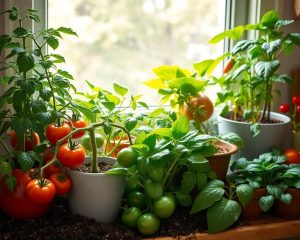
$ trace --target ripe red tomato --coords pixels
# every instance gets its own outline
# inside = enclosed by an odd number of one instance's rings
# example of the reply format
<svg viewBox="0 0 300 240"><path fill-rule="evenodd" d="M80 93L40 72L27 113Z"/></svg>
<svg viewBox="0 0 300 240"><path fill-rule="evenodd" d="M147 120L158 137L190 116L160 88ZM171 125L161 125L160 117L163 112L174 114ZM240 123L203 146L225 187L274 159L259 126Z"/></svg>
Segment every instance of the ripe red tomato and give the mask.
<svg viewBox="0 0 300 240"><path fill-rule="evenodd" d="M201 93L199 95L193 96L191 97L189 101L190 107L185 104L180 108L180 112L184 115L191 120L192 118L196 121L203 122L210 118L212 116L214 109L213 104L209 98L205 94ZM198 113L203 110L203 114Z"/></svg>
<svg viewBox="0 0 300 240"><path fill-rule="evenodd" d="M296 109L299 114L300 112L300 106L296 106L298 107Z"/></svg>
<svg viewBox="0 0 300 240"><path fill-rule="evenodd" d="M38 134L36 132L32 132L33 141L33 145L32 143L32 140L30 136L26 135L25 138L25 151L32 151L36 145L37 146L40 142L40 139ZM11 145L15 150L19 150L21 148L18 145L18 138L15 132L13 131L11 131L10 134L10 141Z"/></svg>
<svg viewBox="0 0 300 240"><path fill-rule="evenodd" d="M63 143L59 148L59 150L57 156L58 160L66 167L72 168L76 168L80 166L84 161L85 157L85 151L82 145L80 144L75 144L77 145L73 148L75 149L70 148L69 143Z"/></svg>
<svg viewBox="0 0 300 240"><path fill-rule="evenodd" d="M29 174L24 172L20 169L13 169L12 174L16 179L17 183L13 191L10 191L4 181L4 178L0 178L1 187L0 196L0 207L3 212L8 215L14 218L19 219L38 217L44 215L48 211L50 204L37 204L31 201L26 194L26 187L28 183L32 180Z"/></svg>
<svg viewBox="0 0 300 240"><path fill-rule="evenodd" d="M226 63L224 67L223 72L225 74L229 72L233 67L235 63L235 60L233 59L229 59Z"/></svg>
<svg viewBox="0 0 300 240"><path fill-rule="evenodd" d="M45 133L48 140L52 145L55 145L57 141L61 139L67 135L71 132L71 127L66 123L64 123L59 126L54 123L49 125L48 126ZM67 142L67 139L66 140Z"/></svg>
<svg viewBox="0 0 300 240"><path fill-rule="evenodd" d="M49 178L49 179L55 186L56 192L56 196L59 196L64 195L64 194L69 192L71 188L71 181L69 177L65 174L59 173L53 173Z"/></svg>
<svg viewBox="0 0 300 240"><path fill-rule="evenodd" d="M282 106L281 104L279 108L280 112L285 113L287 113L288 112L290 107L289 106L288 104L282 104Z"/></svg>
<svg viewBox="0 0 300 240"><path fill-rule="evenodd" d="M83 128L87 126L87 125L86 121L85 121L81 119L74 121L72 121L72 125L76 128ZM80 131L72 135L73 140L74 139L81 138L83 135L84 137L85 131Z"/></svg>
<svg viewBox="0 0 300 240"><path fill-rule="evenodd" d="M55 191L56 193L55 186L50 180L43 178L41 179L33 179L27 184L26 189L26 193L28 197L31 201L36 203L39 204L46 204L51 202L55 196Z"/></svg>
<svg viewBox="0 0 300 240"><path fill-rule="evenodd" d="M294 97L293 95L292 102L295 106L296 105L300 105L300 96L299 95L295 95Z"/></svg>
<svg viewBox="0 0 300 240"><path fill-rule="evenodd" d="M285 163L288 164L300 164L300 156L299 152L295 149L291 148L287 149L286 149L283 154L284 154L284 157L285 155L287 159L286 159Z"/></svg>

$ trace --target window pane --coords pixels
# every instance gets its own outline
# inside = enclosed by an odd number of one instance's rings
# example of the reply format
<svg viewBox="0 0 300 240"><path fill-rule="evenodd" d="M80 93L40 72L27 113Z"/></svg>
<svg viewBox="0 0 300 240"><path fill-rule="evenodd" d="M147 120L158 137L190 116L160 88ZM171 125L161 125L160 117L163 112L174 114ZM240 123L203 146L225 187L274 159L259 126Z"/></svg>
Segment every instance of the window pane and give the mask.
<svg viewBox="0 0 300 240"><path fill-rule="evenodd" d="M159 97L155 91L144 85L143 81L154 77L152 69L160 65L177 65L191 69L192 63L219 56L224 52L221 45L209 45L208 40L216 34L224 30L225 12L225 0L112 0L74 0L72 1L48 1L49 7L49 27L72 27L78 34L80 38L65 37L58 49L59 53L65 56L67 62L65 69L71 72L77 80L75 84L80 90L87 89L84 80L88 80L97 86L107 89L111 89L112 83L116 82L129 88L131 93L144 95L144 100L150 104L158 104Z"/></svg>

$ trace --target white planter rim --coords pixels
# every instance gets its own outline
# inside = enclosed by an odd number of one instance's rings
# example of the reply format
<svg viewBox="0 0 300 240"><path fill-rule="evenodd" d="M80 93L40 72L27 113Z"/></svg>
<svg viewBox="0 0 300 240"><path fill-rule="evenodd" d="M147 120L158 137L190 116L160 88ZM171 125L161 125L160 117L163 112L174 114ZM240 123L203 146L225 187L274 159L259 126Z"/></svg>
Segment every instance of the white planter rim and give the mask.
<svg viewBox="0 0 300 240"><path fill-rule="evenodd" d="M75 175L81 175L98 176L112 176L105 173L100 172L100 173L83 172L78 170L69 169L68 171ZM101 162L101 161L108 160L112 162L116 162L116 158L111 157L107 156L100 156L96 158L98 159L97 160ZM85 159L84 163L90 163L92 159L92 157L88 156ZM119 176L117 175L112 175L115 176ZM110 163L106 163L109 164L110 166Z"/></svg>
<svg viewBox="0 0 300 240"><path fill-rule="evenodd" d="M258 123L261 125L275 125L277 126L284 125L290 122L291 121L290 117L287 116L283 114L274 112L270 112L271 116L273 119L282 121L283 122L275 123ZM227 118L220 115L218 115L219 118L225 120L223 121L231 122L236 124L245 125L251 125L251 122L247 122L235 121Z"/></svg>

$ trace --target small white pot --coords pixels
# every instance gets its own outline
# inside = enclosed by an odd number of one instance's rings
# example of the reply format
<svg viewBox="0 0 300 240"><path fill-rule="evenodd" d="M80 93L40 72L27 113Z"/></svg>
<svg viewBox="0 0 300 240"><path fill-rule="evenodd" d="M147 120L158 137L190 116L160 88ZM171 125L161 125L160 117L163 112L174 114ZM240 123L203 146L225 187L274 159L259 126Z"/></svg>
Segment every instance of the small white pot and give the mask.
<svg viewBox="0 0 300 240"><path fill-rule="evenodd" d="M72 188L68 196L69 205L72 212L83 216L95 219L97 222L106 223L111 223L117 218L121 205L123 195L125 180L125 175L108 175L104 173L92 173L82 172L75 170L69 170L68 172L72 182ZM117 161L115 158L105 157L98 157L98 161L107 162L105 163L113 164ZM84 163L88 163L92 160L88 156Z"/></svg>
<svg viewBox="0 0 300 240"><path fill-rule="evenodd" d="M223 133L233 132L237 134L241 137L244 142L245 147L238 152L238 153L233 155L233 159L237 159L241 157L245 157L250 160L258 156L263 153L270 151L275 148L284 148L287 143L291 137L292 128L290 118L284 115L279 113L271 112L271 118L281 121L280 123L265 124L261 124L261 132L255 137L253 137L250 131L250 123L244 122L235 121L219 116L218 117L218 130L219 134L225 134Z"/></svg>

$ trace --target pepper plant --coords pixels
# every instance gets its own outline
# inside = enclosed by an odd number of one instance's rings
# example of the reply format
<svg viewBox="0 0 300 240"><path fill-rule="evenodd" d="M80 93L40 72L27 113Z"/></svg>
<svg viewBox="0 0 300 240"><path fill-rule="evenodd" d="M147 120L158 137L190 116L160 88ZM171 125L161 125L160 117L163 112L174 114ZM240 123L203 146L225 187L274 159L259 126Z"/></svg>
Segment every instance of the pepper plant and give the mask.
<svg viewBox="0 0 300 240"><path fill-rule="evenodd" d="M216 83L220 85L221 90L218 94L218 99L217 104L225 104L221 115L225 117L230 117L236 120L248 121L253 123L251 130L254 136L259 133L259 123L266 122L271 122L270 115L271 105L275 95L280 94L280 90L274 88L274 84L279 82L284 83L291 83L289 75L277 73L280 66L280 61L279 57L283 54L287 54L291 52L294 46L300 46L300 33L285 33L282 28L294 22L293 20L284 20L280 18L277 12L272 10L264 14L259 23L239 26L221 33L212 38L209 42L214 44L226 38L235 41L235 45L229 53L230 70L227 65L224 74L220 78L216 79ZM247 40L239 40L245 31L254 31L256 38Z"/></svg>

